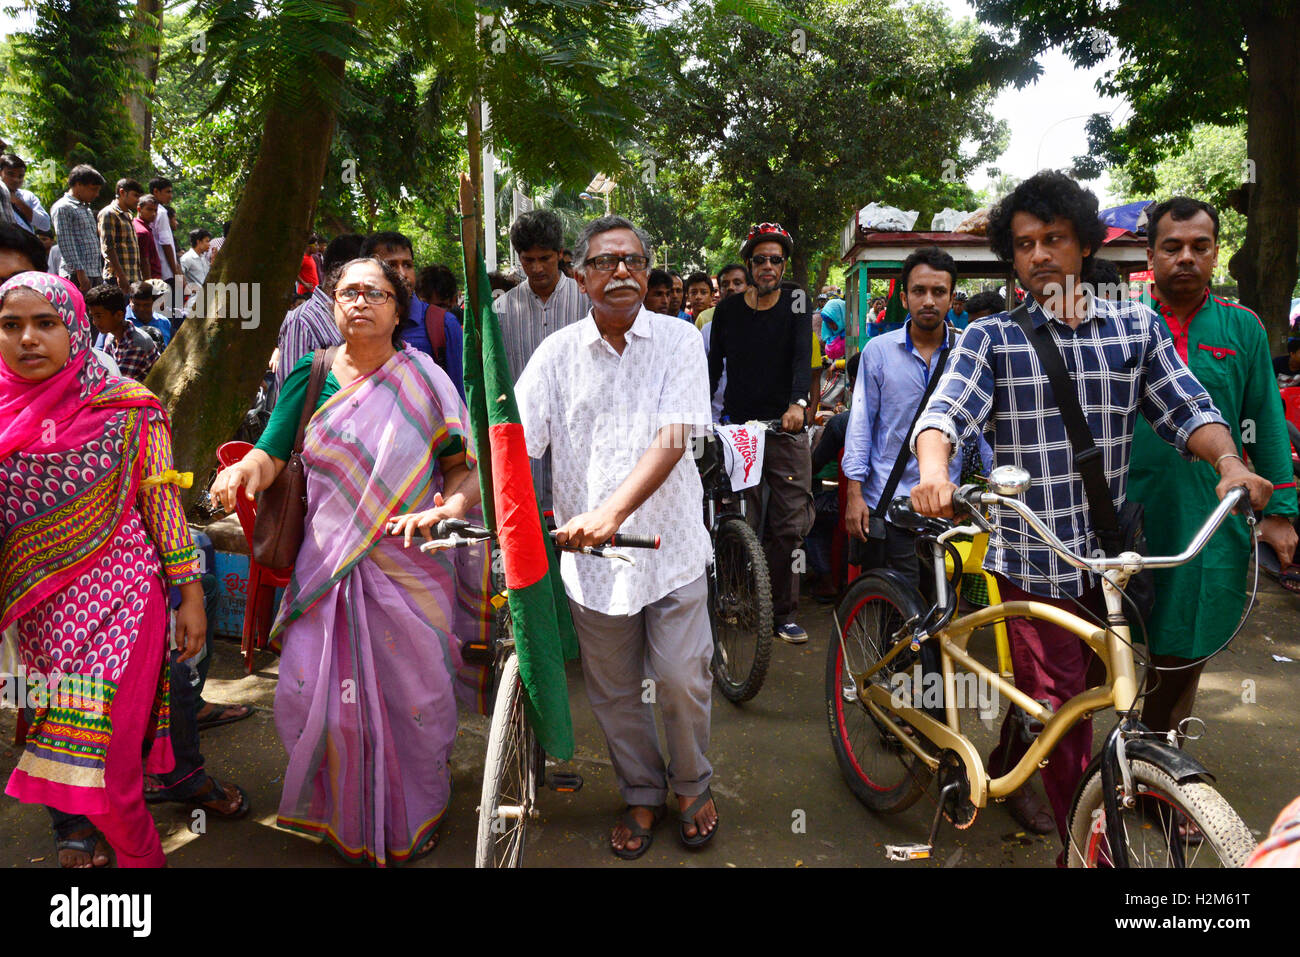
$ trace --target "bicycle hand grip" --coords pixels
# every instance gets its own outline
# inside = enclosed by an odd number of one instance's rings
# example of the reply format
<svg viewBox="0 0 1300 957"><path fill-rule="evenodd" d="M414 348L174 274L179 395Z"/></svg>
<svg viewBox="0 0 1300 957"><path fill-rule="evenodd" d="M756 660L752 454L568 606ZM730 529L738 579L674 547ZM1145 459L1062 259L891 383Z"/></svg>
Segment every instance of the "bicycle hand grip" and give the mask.
<svg viewBox="0 0 1300 957"><path fill-rule="evenodd" d="M1250 499L1249 490L1243 485L1235 487L1234 491L1238 490L1242 492L1241 500L1237 507L1246 518L1251 526L1257 526L1260 520L1261 516L1255 509Z"/></svg>
<svg viewBox="0 0 1300 957"><path fill-rule="evenodd" d="M616 533L612 538L610 544L616 547L658 549L661 544L661 537L657 535L649 535Z"/></svg>

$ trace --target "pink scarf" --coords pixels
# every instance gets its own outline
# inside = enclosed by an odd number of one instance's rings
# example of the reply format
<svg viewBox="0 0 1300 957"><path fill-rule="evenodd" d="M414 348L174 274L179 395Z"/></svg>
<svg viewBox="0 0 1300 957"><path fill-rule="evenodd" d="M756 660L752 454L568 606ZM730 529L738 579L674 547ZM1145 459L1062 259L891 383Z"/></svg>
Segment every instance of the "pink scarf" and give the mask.
<svg viewBox="0 0 1300 957"><path fill-rule="evenodd" d="M47 299L59 314L68 330L70 341L69 359L62 369L43 382L33 382L20 376L0 360L0 462L21 450L60 451L70 447L61 437L70 438L70 426L105 387L115 380L91 354L92 332L83 297L74 284L62 277L40 272L23 272L12 277L0 286L0 308L11 290L20 288L32 290Z"/></svg>

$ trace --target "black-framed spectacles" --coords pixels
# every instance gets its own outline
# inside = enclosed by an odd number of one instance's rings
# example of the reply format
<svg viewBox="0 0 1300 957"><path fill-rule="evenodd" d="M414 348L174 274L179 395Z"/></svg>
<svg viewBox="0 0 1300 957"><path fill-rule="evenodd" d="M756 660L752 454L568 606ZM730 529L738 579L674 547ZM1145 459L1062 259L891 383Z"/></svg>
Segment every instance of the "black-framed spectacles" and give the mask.
<svg viewBox="0 0 1300 957"><path fill-rule="evenodd" d="M782 265L787 259L782 255L755 255L751 257L751 262L755 265L762 265L769 264L777 266Z"/></svg>
<svg viewBox="0 0 1300 957"><path fill-rule="evenodd" d="M620 263L625 264L630 273L640 273L645 271L649 265L650 259L643 255L631 254L633 255L602 255L589 258L584 262L584 268L601 273L611 273L615 271Z"/></svg>
<svg viewBox="0 0 1300 957"><path fill-rule="evenodd" d="M342 288L335 291L334 296L335 300L341 303L350 304L356 301L358 297L362 297L367 304L378 306L383 304L391 298L395 298L393 293L375 288L360 289L356 288Z"/></svg>

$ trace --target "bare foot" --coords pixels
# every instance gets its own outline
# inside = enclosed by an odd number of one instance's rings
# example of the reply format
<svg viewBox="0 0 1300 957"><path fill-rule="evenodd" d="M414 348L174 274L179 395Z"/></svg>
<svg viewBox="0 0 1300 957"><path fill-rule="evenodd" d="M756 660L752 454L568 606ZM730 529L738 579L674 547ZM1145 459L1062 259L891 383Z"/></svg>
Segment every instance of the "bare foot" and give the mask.
<svg viewBox="0 0 1300 957"><path fill-rule="evenodd" d="M695 838L698 834L709 835L717 825L718 817L717 810L714 802L711 798L707 804L694 815L695 826L683 824L682 829L684 834L689 838ZM698 795L688 797L679 795L677 799L679 803L679 810L683 812L697 799Z"/></svg>

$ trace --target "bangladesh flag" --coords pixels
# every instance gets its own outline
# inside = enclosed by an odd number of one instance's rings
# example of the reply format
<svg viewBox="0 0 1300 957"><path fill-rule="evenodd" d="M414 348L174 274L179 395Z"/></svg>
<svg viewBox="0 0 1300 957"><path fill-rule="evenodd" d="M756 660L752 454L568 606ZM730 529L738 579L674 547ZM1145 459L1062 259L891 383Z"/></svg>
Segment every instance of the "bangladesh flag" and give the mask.
<svg viewBox="0 0 1300 957"><path fill-rule="evenodd" d="M545 533L541 510L535 495L528 454L483 255L478 252L472 288L477 289L477 316L467 303L465 314L464 378L487 526L495 530L502 554L515 644L529 721L546 753L563 760L572 757L574 745L564 661L577 657L578 647L556 555Z"/></svg>

